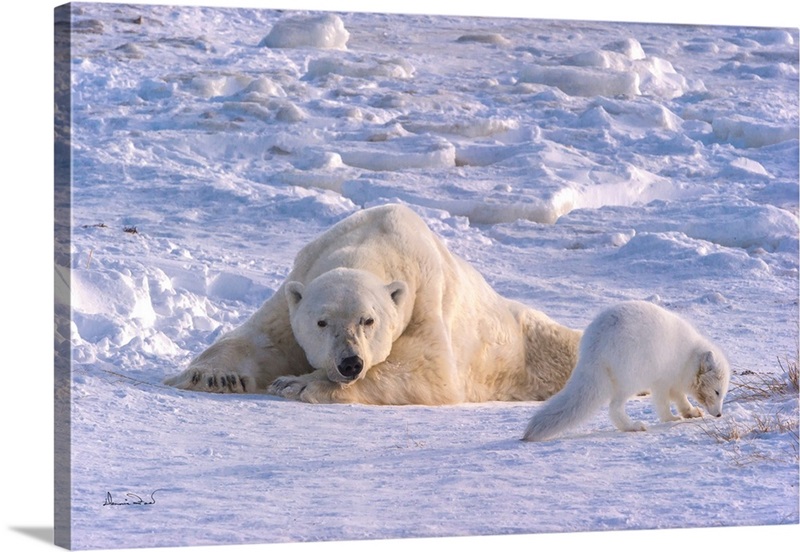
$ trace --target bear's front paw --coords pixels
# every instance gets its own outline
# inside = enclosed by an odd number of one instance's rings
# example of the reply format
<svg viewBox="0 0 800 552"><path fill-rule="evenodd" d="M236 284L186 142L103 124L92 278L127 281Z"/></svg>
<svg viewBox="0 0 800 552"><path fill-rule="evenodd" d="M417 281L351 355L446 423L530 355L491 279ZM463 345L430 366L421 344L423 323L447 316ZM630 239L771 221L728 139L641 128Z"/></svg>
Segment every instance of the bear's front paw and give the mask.
<svg viewBox="0 0 800 552"><path fill-rule="evenodd" d="M329 381L323 372L318 371L313 373L296 377L292 376L283 376L276 379L268 388L267 393L288 399L311 403L324 403L349 402L346 397L341 396L344 390L343 386Z"/></svg>
<svg viewBox="0 0 800 552"><path fill-rule="evenodd" d="M289 399L296 400L300 400L301 394L307 386L308 382L298 377L288 376L278 377L267 389L267 393Z"/></svg>
<svg viewBox="0 0 800 552"><path fill-rule="evenodd" d="M189 368L178 376L165 380L166 384L182 389L197 391L224 393L253 393L256 389L256 379L249 376L243 376L235 372L223 373L212 370L197 368Z"/></svg>

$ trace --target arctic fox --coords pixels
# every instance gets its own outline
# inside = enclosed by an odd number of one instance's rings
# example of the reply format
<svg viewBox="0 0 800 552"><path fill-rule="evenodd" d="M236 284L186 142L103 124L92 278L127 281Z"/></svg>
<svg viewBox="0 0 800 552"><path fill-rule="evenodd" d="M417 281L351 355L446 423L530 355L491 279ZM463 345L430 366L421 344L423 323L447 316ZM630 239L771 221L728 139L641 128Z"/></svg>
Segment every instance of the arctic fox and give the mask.
<svg viewBox="0 0 800 552"><path fill-rule="evenodd" d="M625 412L625 402L636 393L650 390L655 410L662 421L673 421L681 418L672 414L670 403L675 402L679 412L685 419L702 416L701 411L690 404L686 395L691 394L712 415L719 417L730 380L729 365L722 352L679 316L648 302L630 300L603 311L593 320L583 334L579 347L578 362L564 388L544 403L531 419L522 440L535 441L548 439L581 422L602 406L609 404L609 415L615 426L623 431L641 431L646 429L645 423L632 421Z"/></svg>

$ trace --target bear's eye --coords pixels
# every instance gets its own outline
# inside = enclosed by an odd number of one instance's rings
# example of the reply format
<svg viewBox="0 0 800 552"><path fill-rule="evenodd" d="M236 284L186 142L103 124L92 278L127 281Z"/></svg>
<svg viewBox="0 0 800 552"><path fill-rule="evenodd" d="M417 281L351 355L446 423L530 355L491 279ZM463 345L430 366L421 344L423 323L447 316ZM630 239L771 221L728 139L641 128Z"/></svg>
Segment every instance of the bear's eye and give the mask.
<svg viewBox="0 0 800 552"><path fill-rule="evenodd" d="M317 322L317 326L321 328L325 328L327 326L327 322L324 320L320 320Z"/></svg>
<svg viewBox="0 0 800 552"><path fill-rule="evenodd" d="M370 317L362 320L362 324L365 326L372 326L374 323L374 319Z"/></svg>
<svg viewBox="0 0 800 552"><path fill-rule="evenodd" d="M715 389L716 396L720 396L720 392L716 390Z"/></svg>

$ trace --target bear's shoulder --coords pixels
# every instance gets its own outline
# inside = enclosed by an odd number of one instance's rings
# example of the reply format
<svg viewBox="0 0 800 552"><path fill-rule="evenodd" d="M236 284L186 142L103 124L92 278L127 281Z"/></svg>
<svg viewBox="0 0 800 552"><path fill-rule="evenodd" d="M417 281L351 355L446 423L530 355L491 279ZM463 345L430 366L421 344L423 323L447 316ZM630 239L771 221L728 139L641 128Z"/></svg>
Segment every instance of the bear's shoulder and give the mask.
<svg viewBox="0 0 800 552"><path fill-rule="evenodd" d="M400 238L405 237L411 240L432 233L420 216L407 206L399 204L390 204L370 208L360 211L339 222L308 244L300 251L299 258L313 258L323 255L325 251L331 248L335 249L345 246L370 243L374 238L383 234Z"/></svg>
<svg viewBox="0 0 800 552"><path fill-rule="evenodd" d="M357 227L366 227L375 232L382 232L394 234L412 232L418 232L422 229L429 231L427 226L419 215L406 205L398 204L389 204L365 209L354 216L342 221L344 231ZM332 230L336 229L335 225Z"/></svg>

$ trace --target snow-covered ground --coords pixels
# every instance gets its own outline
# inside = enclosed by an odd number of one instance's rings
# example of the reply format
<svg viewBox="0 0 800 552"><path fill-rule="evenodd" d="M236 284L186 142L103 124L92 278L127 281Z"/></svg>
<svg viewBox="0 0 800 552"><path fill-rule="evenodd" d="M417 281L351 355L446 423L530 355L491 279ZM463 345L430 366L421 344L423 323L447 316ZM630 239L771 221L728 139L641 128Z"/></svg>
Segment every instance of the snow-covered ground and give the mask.
<svg viewBox="0 0 800 552"><path fill-rule="evenodd" d="M72 351L72 537L74 548L111 548L788 524L798 524L798 396L785 381L798 352L798 30L356 13L328 14L239 9L78 4L74 8L72 53L73 133L72 243L56 269L71 276L73 323L57 326L57 348ZM620 434L601 411L587 424L550 443L518 441L538 403L490 403L430 408L300 404L262 395L221 396L180 391L160 385L223 332L239 325L281 284L299 248L331 224L364 207L399 201L412 206L455 252L473 263L501 294L530 304L565 324L582 329L601 308L625 299L649 299L684 315L724 348L735 372L724 418L659 424L646 397L630 402L630 414L651 424L646 434ZM117 503L133 492L155 505L104 506L108 492Z"/></svg>

